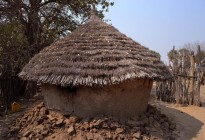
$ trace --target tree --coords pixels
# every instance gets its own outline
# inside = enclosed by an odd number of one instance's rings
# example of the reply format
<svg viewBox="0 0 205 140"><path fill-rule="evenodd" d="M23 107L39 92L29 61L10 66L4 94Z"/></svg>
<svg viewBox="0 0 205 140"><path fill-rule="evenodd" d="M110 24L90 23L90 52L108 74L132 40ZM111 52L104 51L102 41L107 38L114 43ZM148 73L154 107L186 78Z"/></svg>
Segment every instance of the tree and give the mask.
<svg viewBox="0 0 205 140"><path fill-rule="evenodd" d="M169 51L167 55L169 60L169 66L174 74L179 70L177 70L178 68L178 63L179 65L178 61L179 55L177 50L175 50L175 46L173 46L173 49Z"/></svg>
<svg viewBox="0 0 205 140"><path fill-rule="evenodd" d="M30 57L27 52L27 46L28 44L22 31L22 28L19 23L13 22L8 23L0 22L0 37L1 35L0 42L0 64L3 65L3 69L1 69L1 72L3 76L10 76L14 75L19 72L19 69L28 61Z"/></svg>
<svg viewBox="0 0 205 140"><path fill-rule="evenodd" d="M16 75L32 56L38 52L43 48L50 45L51 43L68 34L74 30L78 26L84 22L88 17L92 8L98 6L99 10L100 8L99 14L102 19L104 17L103 12L108 10L108 7L114 4L108 0L0 0L0 33L1 37L0 44L0 55L1 59L0 61L4 68L4 76L11 76ZM33 95L29 92L36 88L34 83L29 83L29 81L27 85L28 91L28 95Z"/></svg>
<svg viewBox="0 0 205 140"><path fill-rule="evenodd" d="M193 51L195 55L196 61L196 63L198 63L203 60L205 59L205 42L201 42L197 41L198 42L184 44L183 48L185 48L191 52ZM199 53L198 50L198 46L200 46L201 51Z"/></svg>
<svg viewBox="0 0 205 140"><path fill-rule="evenodd" d="M150 51L157 56L155 57L158 57L160 61L161 57L160 53L156 52L157 51L150 50Z"/></svg>
<svg viewBox="0 0 205 140"><path fill-rule="evenodd" d="M11 57L14 59L16 54L22 54L26 58L20 57L25 62L20 65L23 65L36 53L46 46L50 45L51 43L73 31L76 27L83 23L88 17L93 6L97 6L101 9L100 12L101 18L103 18L103 12L108 10L109 6L115 4L107 0L0 0L0 17L1 39L0 48L3 48L3 53L8 55L8 57L2 56L2 60ZM10 53L14 50L20 50L14 54Z"/></svg>
<svg viewBox="0 0 205 140"><path fill-rule="evenodd" d="M192 52L195 54L195 59L196 63L198 63L203 60L205 59L205 43L201 42L197 42L193 43L188 43L184 45L181 49L177 50L174 49L169 51L167 55L168 55L170 67L173 68L174 65L177 69L176 68L176 72L180 72L184 74L188 74L189 73L190 65L191 65L190 60L190 56ZM201 50L202 51L198 52L198 46L200 46Z"/></svg>
<svg viewBox="0 0 205 140"><path fill-rule="evenodd" d="M72 31L79 25L86 20L93 5L98 5L102 6L101 17L103 10L108 10L108 6L113 5L113 3L105 0L47 0L0 0L0 15L1 15L0 19L6 21L13 21L13 20L17 21L22 25L27 41L29 45L33 45L35 51L39 51L43 47L48 45L57 39Z"/></svg>
<svg viewBox="0 0 205 140"><path fill-rule="evenodd" d="M178 51L174 49L172 50L170 50L167 55L168 55L168 57L169 61L173 63L174 59L178 57Z"/></svg>

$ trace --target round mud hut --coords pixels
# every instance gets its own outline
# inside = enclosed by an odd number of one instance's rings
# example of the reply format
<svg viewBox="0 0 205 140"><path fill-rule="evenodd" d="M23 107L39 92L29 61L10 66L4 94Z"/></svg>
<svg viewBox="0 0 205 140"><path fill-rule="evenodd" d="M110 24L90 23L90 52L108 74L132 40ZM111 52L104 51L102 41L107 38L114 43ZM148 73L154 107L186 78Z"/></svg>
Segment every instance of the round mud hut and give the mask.
<svg viewBox="0 0 205 140"><path fill-rule="evenodd" d="M115 28L99 19L96 14L92 14L89 20L67 36L45 48L32 58L19 75L22 79L26 80L35 81L42 84L42 93L44 97L47 108L57 110L64 114L73 114L82 117L92 117L98 115L110 115L116 117L134 117L145 111L148 105L149 96L152 86L154 80L165 80L172 77L168 69L159 59L153 51L151 51L120 32Z"/></svg>

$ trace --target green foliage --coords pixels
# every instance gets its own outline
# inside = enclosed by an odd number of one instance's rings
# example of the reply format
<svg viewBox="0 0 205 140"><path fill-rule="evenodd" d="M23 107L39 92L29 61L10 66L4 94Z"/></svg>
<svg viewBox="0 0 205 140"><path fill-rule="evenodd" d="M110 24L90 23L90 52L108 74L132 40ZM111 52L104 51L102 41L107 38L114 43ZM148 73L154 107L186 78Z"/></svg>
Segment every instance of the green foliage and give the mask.
<svg viewBox="0 0 205 140"><path fill-rule="evenodd" d="M158 52L151 50L150 50L152 53L156 55L156 58L157 56L160 60L161 56Z"/></svg>
<svg viewBox="0 0 205 140"><path fill-rule="evenodd" d="M190 57L191 53L188 49L184 48L180 49L178 51L179 56L178 54L179 63L180 61L182 63L184 68L190 68L191 63L190 62Z"/></svg>
<svg viewBox="0 0 205 140"><path fill-rule="evenodd" d="M14 73L15 69L18 69L22 67L27 62L30 57L28 53L27 53L29 48L28 45L27 41L22 30L21 24L19 24L15 22L3 22L5 23L0 23L0 37L1 35L0 42L0 64L3 65L4 69L3 75L5 73Z"/></svg>
<svg viewBox="0 0 205 140"><path fill-rule="evenodd" d="M174 59L178 57L178 55L179 55L177 50L170 50L167 55L168 55L168 58L171 62L175 60Z"/></svg>
<svg viewBox="0 0 205 140"><path fill-rule="evenodd" d="M2 20L7 20L9 21L14 20L21 24L24 29L25 33L24 33L27 38L27 40L30 45L34 44L39 47L48 45L61 37L66 35L74 30L78 26L84 22L88 17L92 8L96 7L100 8L100 17L102 18L104 17L103 12L108 11L108 7L113 5L114 3L107 0L77 0L73 1L69 0L28 0L24 1L20 0L2 0L0 3L0 13Z"/></svg>
<svg viewBox="0 0 205 140"><path fill-rule="evenodd" d="M205 47L204 43L196 42L198 43L189 43L184 45L183 48L182 48L178 50L170 50L167 55L169 59L170 65L171 66L173 70L175 66L175 70L176 68L178 72L182 72L188 74L191 64L190 60L190 56L193 51L194 54L196 63L198 63L203 60L205 59ZM200 45L201 50L199 52L198 50L198 46Z"/></svg>
<svg viewBox="0 0 205 140"><path fill-rule="evenodd" d="M26 44L26 40L24 34L23 34L21 25L16 22L10 22L6 23L7 22L3 23L0 23L0 34L1 38L0 39L0 46L2 47L15 45L19 46L23 44Z"/></svg>
<svg viewBox="0 0 205 140"><path fill-rule="evenodd" d="M32 56L41 50L41 49L68 34L81 24L87 20L91 10L94 7L98 7L100 14L101 19L104 17L103 12L108 11L108 7L113 5L114 1L104 0L49 0L1 0L0 3L0 49L3 49L0 52L1 59L0 62L4 64L4 68L12 70L16 68L21 69L28 61Z"/></svg>

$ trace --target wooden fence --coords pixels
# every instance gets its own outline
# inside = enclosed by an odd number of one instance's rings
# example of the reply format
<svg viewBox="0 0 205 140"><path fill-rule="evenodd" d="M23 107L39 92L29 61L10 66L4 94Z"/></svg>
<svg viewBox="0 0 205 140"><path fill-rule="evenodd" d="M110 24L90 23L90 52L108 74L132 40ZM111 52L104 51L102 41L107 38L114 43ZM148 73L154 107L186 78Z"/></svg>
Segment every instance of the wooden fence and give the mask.
<svg viewBox="0 0 205 140"><path fill-rule="evenodd" d="M157 99L163 101L173 103L183 104L190 105L200 105L200 82L197 82L200 80L196 77L183 75L179 75L175 76L174 80L170 81L157 82L156 85L156 95ZM190 83L193 81L194 81L194 83Z"/></svg>
<svg viewBox="0 0 205 140"><path fill-rule="evenodd" d="M203 83L203 72L201 69L201 60L199 55L198 61L197 63L195 56L194 52L193 52L189 55L190 61L190 67L187 62L186 68L185 65L185 52L183 52L181 57L181 61L179 61L179 57L177 60L177 54L175 48L176 47L173 47L172 54L172 65L168 65L170 66L170 71L173 73L174 77L171 81L167 81L159 82L156 83L156 95L158 100L175 103L184 104L195 105L199 106L200 104L200 84ZM197 53L200 54L200 46L198 46L198 50Z"/></svg>
<svg viewBox="0 0 205 140"><path fill-rule="evenodd" d="M164 81L162 82L156 82L156 95L157 99L165 102L173 102L171 103L175 102L175 93L176 89L174 81Z"/></svg>
<svg viewBox="0 0 205 140"><path fill-rule="evenodd" d="M8 106L20 96L22 96L24 93L25 88L26 84L23 80L19 79L17 76L13 76L8 78L0 77L0 105L3 106Z"/></svg>

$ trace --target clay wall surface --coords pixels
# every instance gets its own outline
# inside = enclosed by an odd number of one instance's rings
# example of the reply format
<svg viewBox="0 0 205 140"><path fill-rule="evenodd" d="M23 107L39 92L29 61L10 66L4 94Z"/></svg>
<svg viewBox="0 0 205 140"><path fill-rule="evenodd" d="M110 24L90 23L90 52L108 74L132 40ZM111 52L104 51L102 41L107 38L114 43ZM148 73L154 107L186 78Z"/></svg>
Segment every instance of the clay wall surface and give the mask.
<svg viewBox="0 0 205 140"><path fill-rule="evenodd" d="M105 115L110 115L122 118L123 117L132 117L136 116L142 112L146 110L148 103L149 96L152 86L153 80L145 80L141 79L139 80L132 80L119 84L101 87L80 87L76 89L63 88L58 86L45 84L42 87L42 93L44 96L46 105L49 109L53 109L58 110L65 114L72 114L72 113L81 117L91 117L104 114Z"/></svg>

